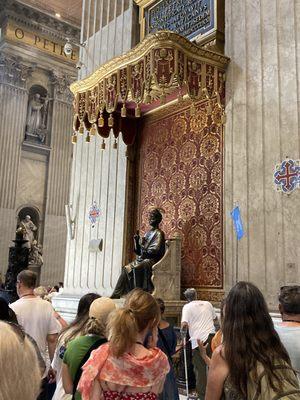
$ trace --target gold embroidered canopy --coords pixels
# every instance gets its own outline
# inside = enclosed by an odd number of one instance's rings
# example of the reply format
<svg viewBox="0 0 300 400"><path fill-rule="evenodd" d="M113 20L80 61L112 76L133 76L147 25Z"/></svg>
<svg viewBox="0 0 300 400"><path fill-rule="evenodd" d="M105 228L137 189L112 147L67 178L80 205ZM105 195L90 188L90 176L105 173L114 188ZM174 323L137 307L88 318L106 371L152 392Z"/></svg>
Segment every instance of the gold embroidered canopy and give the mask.
<svg viewBox="0 0 300 400"><path fill-rule="evenodd" d="M130 133L134 117L138 118L143 113L177 98L181 101L185 96L194 101L216 98L222 112L223 108L222 104L225 94L225 69L230 59L222 55L197 46L178 34L168 31L161 31L147 37L133 49L122 56L115 58L103 65L88 77L71 85L71 89L75 97L74 104L75 113L73 143L77 141L77 132L84 134L84 127L87 131L86 141L90 142L90 136L98 132L103 138L108 137L111 128L116 138L121 131L126 144L130 144L134 139Z"/></svg>

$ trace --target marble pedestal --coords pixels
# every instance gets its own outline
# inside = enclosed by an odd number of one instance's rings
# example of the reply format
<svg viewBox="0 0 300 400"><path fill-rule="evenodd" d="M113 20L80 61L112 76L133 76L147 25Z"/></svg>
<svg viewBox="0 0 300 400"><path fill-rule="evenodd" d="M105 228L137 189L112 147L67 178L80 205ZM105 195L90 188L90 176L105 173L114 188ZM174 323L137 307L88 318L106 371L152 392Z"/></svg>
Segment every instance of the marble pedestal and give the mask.
<svg viewBox="0 0 300 400"><path fill-rule="evenodd" d="M82 296L80 295L73 295L61 293L58 295L53 297L52 300L52 304L54 308L66 321L70 323L72 321L73 321L76 315L79 301ZM124 299L114 299L114 301L117 307L121 307L124 303Z"/></svg>

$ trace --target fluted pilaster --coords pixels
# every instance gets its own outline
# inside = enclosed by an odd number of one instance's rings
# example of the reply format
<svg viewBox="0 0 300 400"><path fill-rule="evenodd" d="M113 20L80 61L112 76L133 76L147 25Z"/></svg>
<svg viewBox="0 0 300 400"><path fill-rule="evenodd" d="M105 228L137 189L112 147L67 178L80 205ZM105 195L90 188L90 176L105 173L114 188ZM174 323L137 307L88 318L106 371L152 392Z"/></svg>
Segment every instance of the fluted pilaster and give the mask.
<svg viewBox="0 0 300 400"><path fill-rule="evenodd" d="M44 252L44 265L42 277L44 282L57 282L63 279L63 272L62 263L65 257L67 234L65 214L65 206L68 202L71 169L72 151L71 139L73 110L72 107L72 96L69 89L70 78L64 75L59 76L55 73L51 73L51 80L54 86L54 92L53 111L51 135L51 151L48 170L47 203L45 219Z"/></svg>

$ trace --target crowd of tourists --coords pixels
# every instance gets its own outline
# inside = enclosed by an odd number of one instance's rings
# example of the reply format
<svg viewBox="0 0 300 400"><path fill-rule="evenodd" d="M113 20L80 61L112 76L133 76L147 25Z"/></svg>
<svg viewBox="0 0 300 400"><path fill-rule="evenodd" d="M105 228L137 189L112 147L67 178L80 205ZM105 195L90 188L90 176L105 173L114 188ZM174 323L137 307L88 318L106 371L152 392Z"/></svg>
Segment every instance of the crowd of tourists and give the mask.
<svg viewBox="0 0 300 400"><path fill-rule="evenodd" d="M172 326L164 319L165 305L163 300L154 298L151 294L138 288L131 291L126 297L122 307L117 308L114 300L91 292L80 299L75 319L69 324L54 310L51 302L44 299L49 295L36 288L36 274L26 269L18 275L17 284L18 300L10 304L0 297L0 400L179 400L173 357L177 351L185 351ZM247 282L238 282L231 290L221 304L219 319L211 303L197 299L197 291L191 288L184 292L187 302L183 307L181 319L181 340L192 348L192 360L196 381L196 391L199 400L232 400L253 399L257 400L288 399L293 400L300 399L300 286L287 286L280 289L279 298L279 309L282 321L274 324L263 296L257 287Z"/></svg>

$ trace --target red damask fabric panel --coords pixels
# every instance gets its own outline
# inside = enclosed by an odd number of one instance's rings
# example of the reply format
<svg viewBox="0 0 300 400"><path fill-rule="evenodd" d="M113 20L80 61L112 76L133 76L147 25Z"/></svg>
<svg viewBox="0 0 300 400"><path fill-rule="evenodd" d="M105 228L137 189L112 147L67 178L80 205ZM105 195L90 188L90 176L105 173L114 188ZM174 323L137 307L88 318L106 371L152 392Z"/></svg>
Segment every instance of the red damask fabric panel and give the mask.
<svg viewBox="0 0 300 400"><path fill-rule="evenodd" d="M223 209L223 156L222 127L219 116L218 106L214 101L211 108L206 101L202 102L195 107L197 112L191 114L190 108L179 111L156 120L146 121L140 140L140 156L139 175L140 185L139 202L140 206L138 211L143 231L147 229L147 215L150 208L159 207L165 212L162 227L168 238L179 232L182 237L182 286L192 286L200 288L223 288L223 236L222 229L223 221L222 217Z"/></svg>

